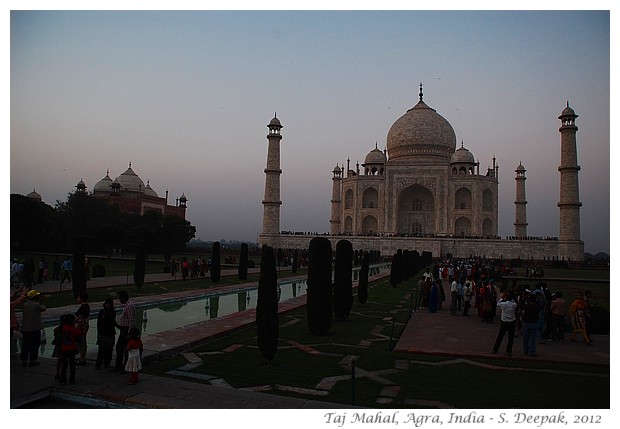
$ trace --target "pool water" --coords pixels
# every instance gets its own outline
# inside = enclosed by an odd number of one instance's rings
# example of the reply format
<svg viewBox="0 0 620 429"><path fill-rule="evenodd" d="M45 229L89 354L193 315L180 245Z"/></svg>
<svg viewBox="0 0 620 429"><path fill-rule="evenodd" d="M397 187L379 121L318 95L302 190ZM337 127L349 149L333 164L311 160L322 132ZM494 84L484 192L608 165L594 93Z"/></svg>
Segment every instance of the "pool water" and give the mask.
<svg viewBox="0 0 620 429"><path fill-rule="evenodd" d="M142 338L146 339L150 335L199 322L211 320L220 317L255 308L257 303L258 289L249 289L243 291L221 295L205 297L136 309L136 326L141 329ZM306 280L281 283L278 287L279 301L285 301L306 294L307 289ZM39 354L44 357L52 357L54 346L52 345L54 325L44 326ZM89 350L96 350L97 322L96 318L100 308L91 308L90 328L87 334L87 346Z"/></svg>

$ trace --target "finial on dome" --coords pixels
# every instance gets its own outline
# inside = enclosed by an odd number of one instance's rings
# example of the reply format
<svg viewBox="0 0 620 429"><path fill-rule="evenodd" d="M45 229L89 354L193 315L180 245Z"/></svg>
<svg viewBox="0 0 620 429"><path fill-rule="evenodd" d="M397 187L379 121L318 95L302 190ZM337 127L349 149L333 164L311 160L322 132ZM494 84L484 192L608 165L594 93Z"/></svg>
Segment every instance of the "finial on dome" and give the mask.
<svg viewBox="0 0 620 429"><path fill-rule="evenodd" d="M461 148L464 148L464 144L463 139L461 143Z"/></svg>
<svg viewBox="0 0 620 429"><path fill-rule="evenodd" d="M419 98L420 101L423 101L423 92L422 87L423 89L423 85L424 84L420 83L419 86L420 87Z"/></svg>
<svg viewBox="0 0 620 429"><path fill-rule="evenodd" d="M129 168L131 168L131 160L129 163Z"/></svg>
<svg viewBox="0 0 620 429"><path fill-rule="evenodd" d="M375 149L378 149L378 143L376 140Z"/></svg>
<svg viewBox="0 0 620 429"><path fill-rule="evenodd" d="M567 99L566 107L569 108L569 102Z"/></svg>

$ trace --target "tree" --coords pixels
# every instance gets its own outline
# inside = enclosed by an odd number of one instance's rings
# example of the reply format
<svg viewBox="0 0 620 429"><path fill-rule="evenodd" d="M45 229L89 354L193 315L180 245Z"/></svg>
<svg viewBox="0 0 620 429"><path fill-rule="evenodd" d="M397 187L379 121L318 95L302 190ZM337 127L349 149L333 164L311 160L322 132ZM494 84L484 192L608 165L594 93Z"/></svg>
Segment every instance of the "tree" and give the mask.
<svg viewBox="0 0 620 429"><path fill-rule="evenodd" d="M335 317L341 320L345 320L349 317L352 307L353 298L352 293L352 276L353 248L351 242L347 240L341 240L337 242L336 249L334 276L334 293L333 297L334 305L334 313Z"/></svg>
<svg viewBox="0 0 620 429"><path fill-rule="evenodd" d="M240 256L238 268L238 276L239 280L246 280L248 272L248 247L247 243L242 243L240 250Z"/></svg>
<svg viewBox="0 0 620 429"><path fill-rule="evenodd" d="M59 250L59 243L63 243L61 218L58 212L50 206L42 202L17 194L10 194L10 246L12 250L41 251L50 252Z"/></svg>
<svg viewBox="0 0 620 429"><path fill-rule="evenodd" d="M257 335L258 348L261 354L269 363L274 359L277 349L279 329L278 306L277 277L276 259L274 250L272 247L264 245L261 251L261 261L260 274L258 286L258 297L256 311Z"/></svg>
<svg viewBox="0 0 620 429"><path fill-rule="evenodd" d="M310 332L313 335L326 335L331 326L332 322L332 254L331 243L326 237L315 237L310 241L308 253L307 301L307 319Z"/></svg>
<svg viewBox="0 0 620 429"><path fill-rule="evenodd" d="M221 275L220 249L220 243L221 242L217 241L213 243L211 259L211 265L210 269L211 273L211 279L213 283L218 283L220 279Z"/></svg>
<svg viewBox="0 0 620 429"><path fill-rule="evenodd" d="M402 252L399 248L397 252L393 255L390 273L390 283L392 287L396 287L400 283L401 279L401 262Z"/></svg>
<svg viewBox="0 0 620 429"><path fill-rule="evenodd" d="M361 260L361 265L358 286L358 302L363 305L367 302L368 296L369 265L370 256L367 251L360 256Z"/></svg>
<svg viewBox="0 0 620 429"><path fill-rule="evenodd" d="M178 251L184 250L186 245L191 239L195 237L196 228L188 221L176 216L166 215L161 218L161 227L159 235L159 250L163 255L166 262L170 261L173 254Z"/></svg>

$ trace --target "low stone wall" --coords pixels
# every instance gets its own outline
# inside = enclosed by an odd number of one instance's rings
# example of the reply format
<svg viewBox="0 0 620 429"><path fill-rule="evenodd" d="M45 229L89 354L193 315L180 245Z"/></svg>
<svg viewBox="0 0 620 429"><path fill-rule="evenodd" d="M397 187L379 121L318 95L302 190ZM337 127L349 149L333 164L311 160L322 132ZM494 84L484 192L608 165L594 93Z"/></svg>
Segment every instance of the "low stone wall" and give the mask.
<svg viewBox="0 0 620 429"><path fill-rule="evenodd" d="M573 243L569 246L557 240L517 240L495 239L472 239L440 237L386 237L318 235L329 239L334 250L338 240L346 239L351 242L354 250L380 250L382 255L392 255L399 249L403 250L431 251L434 257L450 254L457 258L464 258L472 256L480 256L490 258L517 259L569 259L575 261L583 261L583 242ZM308 249L310 240L317 235L273 234L261 234L258 241L261 246L265 244L276 248L291 249Z"/></svg>

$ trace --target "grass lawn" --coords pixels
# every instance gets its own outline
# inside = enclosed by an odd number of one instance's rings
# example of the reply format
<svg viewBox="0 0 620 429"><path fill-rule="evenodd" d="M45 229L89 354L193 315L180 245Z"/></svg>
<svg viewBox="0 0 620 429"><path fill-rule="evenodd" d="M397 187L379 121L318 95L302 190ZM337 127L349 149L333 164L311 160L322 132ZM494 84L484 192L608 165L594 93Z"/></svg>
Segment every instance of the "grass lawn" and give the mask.
<svg viewBox="0 0 620 429"><path fill-rule="evenodd" d="M451 357L396 353L392 349L410 317L411 290L418 277L392 289L387 277L370 284L368 302L363 306L354 299L352 316L346 321L333 321L330 334L325 336L312 336L308 333L305 307L280 315L279 346L274 362L269 365L258 352L255 326L190 350L203 359L203 364L186 372L190 381L192 375L200 374L220 378L233 387L265 391L271 394L332 402L369 408L420 408L444 405L463 409L488 408L534 408L539 409L610 408L610 387L609 368L595 365L483 359L455 360ZM147 365L144 372L170 377L167 372L188 363L181 355ZM609 284L605 286L591 285L601 299L609 300ZM389 398L392 402L385 404L376 402L379 398ZM355 360L355 383L350 379ZM401 388L390 393L390 385L397 385Z"/></svg>

